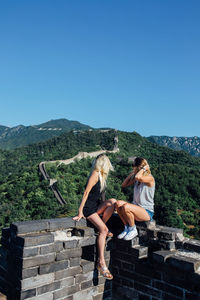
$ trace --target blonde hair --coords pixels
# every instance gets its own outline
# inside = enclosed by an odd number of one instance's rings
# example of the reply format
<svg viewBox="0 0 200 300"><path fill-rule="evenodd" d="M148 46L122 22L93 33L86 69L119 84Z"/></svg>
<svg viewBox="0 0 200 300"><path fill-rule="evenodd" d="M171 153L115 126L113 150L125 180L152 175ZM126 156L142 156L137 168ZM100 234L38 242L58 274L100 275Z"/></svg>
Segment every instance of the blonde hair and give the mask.
<svg viewBox="0 0 200 300"><path fill-rule="evenodd" d="M140 171L144 166L148 164L147 160L141 157L136 157L132 165L132 166L136 168L136 173ZM149 169L145 171L144 174L145 175L151 174L151 172Z"/></svg>
<svg viewBox="0 0 200 300"><path fill-rule="evenodd" d="M106 186L106 182L109 172L109 171L113 171L114 169L108 157L104 154L99 154L93 162L92 168L92 172L94 170L98 172L100 181L100 185L101 185L100 191L102 191L104 190Z"/></svg>

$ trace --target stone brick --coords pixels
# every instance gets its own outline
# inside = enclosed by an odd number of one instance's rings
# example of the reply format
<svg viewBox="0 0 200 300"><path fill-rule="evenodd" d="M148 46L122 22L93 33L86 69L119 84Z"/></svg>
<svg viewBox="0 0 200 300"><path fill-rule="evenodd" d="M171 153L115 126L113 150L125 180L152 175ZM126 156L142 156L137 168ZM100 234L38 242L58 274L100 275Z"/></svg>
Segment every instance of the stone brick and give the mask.
<svg viewBox="0 0 200 300"><path fill-rule="evenodd" d="M94 262L88 262L87 260L83 260L81 261L81 265L83 272L84 273L88 273L90 271L94 270L95 265Z"/></svg>
<svg viewBox="0 0 200 300"><path fill-rule="evenodd" d="M67 269L69 266L69 261L57 261L59 262L48 263L50 264L41 265L39 268L39 274L45 274L58 271L60 270Z"/></svg>
<svg viewBox="0 0 200 300"><path fill-rule="evenodd" d="M139 291L140 291L146 295L150 295L158 298L161 298L161 291L159 291L155 289L151 288L153 287L146 286L137 282L134 282L134 288Z"/></svg>
<svg viewBox="0 0 200 300"><path fill-rule="evenodd" d="M54 292L54 300L62 298L66 296L68 296L74 294L80 290L79 286L77 283L76 285L68 287L65 287L59 290Z"/></svg>
<svg viewBox="0 0 200 300"><path fill-rule="evenodd" d="M193 239L190 240L185 242L183 246L184 248L185 249L196 252L200 253L200 240L191 240Z"/></svg>
<svg viewBox="0 0 200 300"><path fill-rule="evenodd" d="M166 259L174 255L175 251L159 250L161 251L157 251L153 253L152 252L152 257L153 261L154 261L158 263L163 263L167 260Z"/></svg>
<svg viewBox="0 0 200 300"><path fill-rule="evenodd" d="M39 232L48 230L49 228L48 220L36 220L32 221L16 222L12 224L11 223L10 230L17 234L22 234L35 232Z"/></svg>
<svg viewBox="0 0 200 300"><path fill-rule="evenodd" d="M28 257L37 256L39 253L39 247L28 247L22 248L24 247L20 247L14 246L16 247L12 247L12 251L13 255L23 258L22 257L26 258L24 257Z"/></svg>
<svg viewBox="0 0 200 300"><path fill-rule="evenodd" d="M140 263L135 264L135 272L144 276L146 276L150 278L154 278L160 280L162 276L162 273L157 268L153 268L155 267L151 264L149 263L142 263L138 262Z"/></svg>
<svg viewBox="0 0 200 300"><path fill-rule="evenodd" d="M166 259L167 264L178 269L182 271L189 272L193 273L194 272L200 268L200 261L191 257L184 257L180 255L175 255Z"/></svg>
<svg viewBox="0 0 200 300"><path fill-rule="evenodd" d="M175 241L162 240L158 240L157 243L159 247L160 248L164 250L175 250L176 248L176 246Z"/></svg>
<svg viewBox="0 0 200 300"><path fill-rule="evenodd" d="M62 230L75 227L75 221L71 218L59 218L55 219L50 219L48 220L49 226L49 230L52 231L60 230L60 229Z"/></svg>
<svg viewBox="0 0 200 300"><path fill-rule="evenodd" d="M170 285L165 282L157 281L158 280L153 280L152 283L152 287L156 288L157 289L165 292L172 295L180 298L183 299L184 297L183 289L175 287L175 286Z"/></svg>
<svg viewBox="0 0 200 300"><path fill-rule="evenodd" d="M35 234L27 235L22 237L22 236L16 238L16 244L21 246L28 247L34 246L37 245L37 246L45 244L50 244L54 242L54 236L50 233L45 233L43 234Z"/></svg>
<svg viewBox="0 0 200 300"><path fill-rule="evenodd" d="M139 246L135 246L137 247L131 248L129 249L129 253L135 257L140 258L147 257L148 255L148 247Z"/></svg>
<svg viewBox="0 0 200 300"><path fill-rule="evenodd" d="M54 291L60 289L61 285L62 284L58 281L54 282L50 284L44 285L42 286L37 288L37 295L39 295L49 292Z"/></svg>
<svg viewBox="0 0 200 300"><path fill-rule="evenodd" d="M54 273L50 273L52 274L38 275L38 276L25 279L21 280L21 289L24 290L38 287L39 286L48 284L53 282L54 280Z"/></svg>
<svg viewBox="0 0 200 300"><path fill-rule="evenodd" d="M78 227L73 229L72 232L72 236L75 236L88 237L94 236L94 229L89 227L85 227L87 226L83 227Z"/></svg>
<svg viewBox="0 0 200 300"><path fill-rule="evenodd" d="M94 237L85 237L79 240L78 241L78 245L76 246L80 247L83 247L91 245L94 245L96 242L96 236L92 236Z"/></svg>
<svg viewBox="0 0 200 300"><path fill-rule="evenodd" d="M75 267L66 269L59 271L55 272L55 280L59 280L65 278L76 275L77 274L82 273L82 270L80 266L79 267Z"/></svg>
<svg viewBox="0 0 200 300"><path fill-rule="evenodd" d="M68 259L70 258L81 257L82 253L82 249L80 248L81 249L77 248L72 248L74 249L67 249L62 251L58 253L57 252L56 259L58 261Z"/></svg>
<svg viewBox="0 0 200 300"><path fill-rule="evenodd" d="M37 276L38 274L38 267L35 267L26 269L20 270L22 269L16 269L16 273L17 273L19 279L24 279Z"/></svg>
<svg viewBox="0 0 200 300"><path fill-rule="evenodd" d="M76 257L78 258L71 258L69 261L70 267L79 266L81 263L81 257Z"/></svg>
<svg viewBox="0 0 200 300"><path fill-rule="evenodd" d="M60 280L60 286L61 288L69 286L71 286L75 285L75 280L74 276L70 276L72 277L63 278L65 279Z"/></svg>
<svg viewBox="0 0 200 300"><path fill-rule="evenodd" d="M77 274L75 277L75 282L79 284L80 283L85 281L92 280L94 275L94 272L93 271L89 271L91 272L81 274Z"/></svg>
<svg viewBox="0 0 200 300"><path fill-rule="evenodd" d="M41 255L50 253L62 251L63 249L63 242L55 242L55 243L47 245L41 246L40 249L40 253Z"/></svg>
<svg viewBox="0 0 200 300"><path fill-rule="evenodd" d="M18 292L19 298L17 299L23 300L31 297L36 296L36 289L31 289L29 290L28 290L20 292L20 296L19 294Z"/></svg>
<svg viewBox="0 0 200 300"><path fill-rule="evenodd" d="M164 240L168 240L175 241L175 232L163 231L159 230L157 235L159 239Z"/></svg>
<svg viewBox="0 0 200 300"><path fill-rule="evenodd" d="M19 259L17 260L20 266L22 266L24 268L28 268L36 266L39 266L43 264L47 264L53 262L55 259L55 255L53 254L49 254L47 255L43 255L30 258Z"/></svg>
<svg viewBox="0 0 200 300"><path fill-rule="evenodd" d="M97 293L97 287L91 287L91 288L84 290L79 291L73 295L73 300L93 300L94 295L98 294Z"/></svg>
<svg viewBox="0 0 200 300"><path fill-rule="evenodd" d="M54 300L54 297L53 292L49 292L49 293L38 295L35 297L30 298L27 300Z"/></svg>
<svg viewBox="0 0 200 300"><path fill-rule="evenodd" d="M87 280L89 281L85 281L81 283L81 290L87 289L93 286L93 281L91 280Z"/></svg>

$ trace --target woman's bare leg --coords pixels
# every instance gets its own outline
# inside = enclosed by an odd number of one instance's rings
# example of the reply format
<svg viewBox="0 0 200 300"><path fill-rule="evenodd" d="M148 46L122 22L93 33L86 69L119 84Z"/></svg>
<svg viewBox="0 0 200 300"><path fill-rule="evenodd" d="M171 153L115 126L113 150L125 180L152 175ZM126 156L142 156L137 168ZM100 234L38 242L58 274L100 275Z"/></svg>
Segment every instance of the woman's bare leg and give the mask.
<svg viewBox="0 0 200 300"><path fill-rule="evenodd" d="M103 215L102 219L105 224L109 219L113 213L115 209L115 207L116 199L112 198L113 199L110 199L101 204L98 209L97 212L98 215L103 214Z"/></svg>
<svg viewBox="0 0 200 300"><path fill-rule="evenodd" d="M148 221L150 220L150 216L149 215L145 209L137 205L131 204L132 203L127 203L122 206L122 210L126 216L126 219L130 227L134 226L135 224L135 220L138 221Z"/></svg>
<svg viewBox="0 0 200 300"><path fill-rule="evenodd" d="M118 200L115 204L116 209L118 213L118 214L120 217L124 225L127 225L128 224L127 217L123 209L122 210L123 206L123 204L124 206L127 202L120 200Z"/></svg>
<svg viewBox="0 0 200 300"><path fill-rule="evenodd" d="M90 222L94 224L97 229L98 229L99 233L97 240L98 254L99 258L99 262L101 266L106 266L105 261L104 254L105 242L108 231L108 229L104 222L102 220L97 213L95 213L93 214L87 218Z"/></svg>

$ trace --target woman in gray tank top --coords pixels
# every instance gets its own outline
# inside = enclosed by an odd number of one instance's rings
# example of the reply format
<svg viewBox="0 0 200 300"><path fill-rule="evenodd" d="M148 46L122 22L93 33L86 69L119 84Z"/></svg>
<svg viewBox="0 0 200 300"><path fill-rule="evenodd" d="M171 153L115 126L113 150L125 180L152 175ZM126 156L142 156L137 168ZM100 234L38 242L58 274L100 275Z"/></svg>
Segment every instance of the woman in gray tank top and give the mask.
<svg viewBox="0 0 200 300"><path fill-rule="evenodd" d="M133 170L124 181L122 184L122 187L127 187L132 185L134 186L133 193L133 199L132 204L121 200L118 200L115 205L118 213L125 227L123 232L118 235L118 239L130 240L137 236L138 234L135 224L135 220L138 221L148 221L152 220L154 212L154 202L155 182L154 178L151 173L150 168L147 162L144 158L138 157L134 161L133 165Z"/></svg>

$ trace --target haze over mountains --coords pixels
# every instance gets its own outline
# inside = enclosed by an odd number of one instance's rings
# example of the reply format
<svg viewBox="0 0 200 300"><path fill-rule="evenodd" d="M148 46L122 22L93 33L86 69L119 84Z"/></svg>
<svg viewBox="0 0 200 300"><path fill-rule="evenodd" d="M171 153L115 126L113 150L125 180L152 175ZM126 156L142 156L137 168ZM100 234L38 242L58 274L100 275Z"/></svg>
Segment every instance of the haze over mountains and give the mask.
<svg viewBox="0 0 200 300"><path fill-rule="evenodd" d="M27 126L19 125L12 128L5 126L0 125L0 148L7 150L13 149L35 143L45 141L53 137L58 136L66 132L73 130L77 131L92 130L96 130L96 128L92 128L91 126L83 124L77 121L73 121L65 119L59 119L55 120L51 120L47 122L37 125ZM200 156L200 137L180 137L158 136L151 136L146 138L152 142L162 146L168 147L175 150L181 150L185 151L194 156Z"/></svg>

